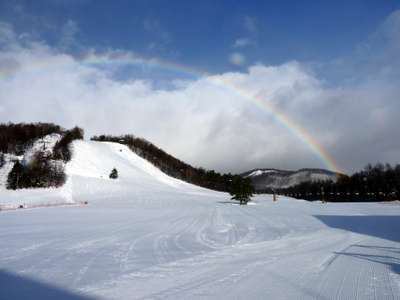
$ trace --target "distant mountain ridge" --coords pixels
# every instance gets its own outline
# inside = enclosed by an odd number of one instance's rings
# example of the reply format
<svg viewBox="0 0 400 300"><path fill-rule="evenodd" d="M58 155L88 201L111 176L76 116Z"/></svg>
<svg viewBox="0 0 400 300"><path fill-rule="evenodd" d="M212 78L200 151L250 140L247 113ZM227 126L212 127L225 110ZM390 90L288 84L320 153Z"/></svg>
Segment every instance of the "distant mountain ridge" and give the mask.
<svg viewBox="0 0 400 300"><path fill-rule="evenodd" d="M268 191L272 189L282 189L294 186L304 182L329 181L336 182L338 178L341 174L331 171L323 169L318 169L308 168L300 169L296 171L275 169L273 168L261 168L250 170L241 174L242 177L246 177L250 178L254 187L257 192Z"/></svg>

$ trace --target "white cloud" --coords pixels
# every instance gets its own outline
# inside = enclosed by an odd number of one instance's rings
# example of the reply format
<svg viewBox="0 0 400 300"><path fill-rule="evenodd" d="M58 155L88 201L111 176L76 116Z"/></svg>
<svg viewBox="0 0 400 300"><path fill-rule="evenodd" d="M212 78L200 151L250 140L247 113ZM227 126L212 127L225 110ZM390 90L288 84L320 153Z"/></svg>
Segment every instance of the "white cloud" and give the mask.
<svg viewBox="0 0 400 300"><path fill-rule="evenodd" d="M250 46L255 45L257 40L258 40L258 27L256 18L248 16L245 16L243 20L243 26L245 30L244 36L240 37L235 40L233 44L233 48L242 48Z"/></svg>
<svg viewBox="0 0 400 300"><path fill-rule="evenodd" d="M234 48L239 48L248 46L254 44L254 40L253 42L250 38L240 38L236 39L233 45Z"/></svg>
<svg viewBox="0 0 400 300"><path fill-rule="evenodd" d="M400 78L393 75L398 68L389 73L372 72L376 77L365 77L352 84L336 87L328 86L304 64L291 62L275 66L256 65L251 67L245 72L232 72L186 81L171 90L156 89L151 81L130 79L125 81L116 80L113 73L120 64L112 64L116 60L123 61L136 60L140 63L149 63L131 53L111 50L102 54L92 51L83 60L62 53L43 43L35 42L20 43L10 26L1 25L0 30L0 41L6 41L8 46L0 49L0 122L52 121L67 127L79 125L85 128L88 135L104 133L118 134L131 133L147 138L174 155L193 164L224 171L237 172L256 167L300 168L305 167L325 167L313 152L267 109L268 105L278 107L288 119L300 124L338 160L339 164L349 170L361 168L365 163L379 161L398 162L400 143L398 137L400 102ZM102 61L114 67L108 68L91 65L88 61ZM373 62L370 71L385 68L385 63ZM396 33L391 35L392 41L399 37Z"/></svg>
<svg viewBox="0 0 400 300"><path fill-rule="evenodd" d="M305 86L315 83L302 72L299 65L291 64L279 67L256 66L251 68L248 73L229 73L187 82L174 90L155 90L149 81L134 80L121 82L114 79L108 71L88 64L87 61L108 61L124 56L123 60L135 59L134 55L117 52L101 55L93 53L85 59L85 63L68 55L58 53L45 45L36 45L11 54L6 51L0 52L0 60L7 60L11 58L18 63L19 69L0 82L0 101L2 109L0 113L0 121L52 121L67 127L77 124L84 127L89 135L103 133L133 133L147 138L179 157L194 164L221 170L241 171L262 162L276 166L285 161L286 141L294 141L289 133L273 122L273 118L265 112L256 110L253 103L245 99L230 88L226 88L226 84L256 92L262 91L264 81L271 82L270 89L266 94L273 94L284 88L293 84L301 86L296 80L301 80ZM290 148L298 149L297 154L302 153L306 159L309 154L302 144ZM275 136L270 133L275 131L281 133ZM219 85L221 81L225 82L224 86ZM284 80L274 79L281 76ZM281 166L290 166L285 163Z"/></svg>
<svg viewBox="0 0 400 300"><path fill-rule="evenodd" d="M246 59L244 55L238 52L233 52L235 53L230 54L229 58L229 62L234 65L238 66L242 66L246 61Z"/></svg>

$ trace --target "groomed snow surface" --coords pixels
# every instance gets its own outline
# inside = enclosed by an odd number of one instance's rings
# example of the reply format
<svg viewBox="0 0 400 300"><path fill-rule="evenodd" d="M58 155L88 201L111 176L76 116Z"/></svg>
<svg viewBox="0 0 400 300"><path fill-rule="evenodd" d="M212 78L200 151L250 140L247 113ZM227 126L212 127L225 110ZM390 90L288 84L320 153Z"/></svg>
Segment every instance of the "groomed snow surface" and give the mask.
<svg viewBox="0 0 400 300"><path fill-rule="evenodd" d="M26 207L59 204L80 204L60 207L9 210L0 212L0 299L91 299L95 298L118 299L366 299L400 299L400 203L321 204L317 202L313 203L280 197L275 203L269 195L254 197L253 205L244 206L234 205L227 194L206 190L169 177L122 145L80 141L74 143L74 158L67 166L68 181L62 189L44 190L0 191L0 205L14 207L24 203ZM111 181L108 177L113 167L118 168L119 178ZM79 205L87 200L89 205Z"/></svg>

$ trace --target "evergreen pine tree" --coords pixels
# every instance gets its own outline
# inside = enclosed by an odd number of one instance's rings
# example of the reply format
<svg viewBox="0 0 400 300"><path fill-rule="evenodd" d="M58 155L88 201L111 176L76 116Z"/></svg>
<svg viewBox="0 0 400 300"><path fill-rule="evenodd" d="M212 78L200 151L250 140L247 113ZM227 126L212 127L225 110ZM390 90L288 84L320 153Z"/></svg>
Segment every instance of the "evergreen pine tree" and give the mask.
<svg viewBox="0 0 400 300"><path fill-rule="evenodd" d="M118 172L116 168L113 168L109 176L110 179L117 179L118 177Z"/></svg>
<svg viewBox="0 0 400 300"><path fill-rule="evenodd" d="M251 182L249 178L243 178L239 176L235 176L232 181L232 184L230 194L233 197L230 199L239 201L241 205L245 205L250 201L252 196L253 196L253 188L251 184Z"/></svg>
<svg viewBox="0 0 400 300"><path fill-rule="evenodd" d="M3 167L4 163L5 165L5 160L4 153L0 153L0 168Z"/></svg>
<svg viewBox="0 0 400 300"><path fill-rule="evenodd" d="M22 184L24 172L24 168L22 164L18 161L16 161L12 169L8 175L7 182L7 189L11 189L15 190L22 187L21 183Z"/></svg>

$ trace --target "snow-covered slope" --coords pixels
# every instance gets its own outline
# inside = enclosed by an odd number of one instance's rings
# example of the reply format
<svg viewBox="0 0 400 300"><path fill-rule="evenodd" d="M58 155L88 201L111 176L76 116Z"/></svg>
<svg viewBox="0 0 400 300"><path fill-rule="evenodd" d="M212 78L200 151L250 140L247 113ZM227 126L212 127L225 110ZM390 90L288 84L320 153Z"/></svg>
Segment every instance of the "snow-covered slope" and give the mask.
<svg viewBox="0 0 400 300"><path fill-rule="evenodd" d="M31 207L67 204L79 204L83 202L91 201L93 196L97 199L112 196L116 193L120 195L143 192L159 193L173 191L178 193L209 194L211 191L168 176L150 163L134 153L126 146L116 143L85 141L78 140L73 142L72 146L73 156L71 161L66 165L65 170L67 177L67 182L62 188L42 189L24 189L17 192L4 189L0 189L0 208L6 209L15 208L20 206ZM37 150L41 150L42 142L37 142L24 156L23 161L29 161ZM115 180L109 178L109 174L114 167L118 170L119 177ZM54 136L46 140L48 147L53 147L58 137Z"/></svg>
<svg viewBox="0 0 400 300"><path fill-rule="evenodd" d="M14 165L14 164L13 160L18 159L16 156L8 154L5 154L4 157L4 161L5 161L4 165L0 168L0 190L4 190L6 187L8 175L9 173L12 169Z"/></svg>
<svg viewBox="0 0 400 300"><path fill-rule="evenodd" d="M67 166L68 179L66 187L58 190L16 191L14 200L30 202L34 199L62 199L70 201L89 201L89 205L35 209L24 209L0 212L0 299L86 299L90 298L123 299L400 299L400 203L330 203L308 202L281 197L275 203L269 195L256 196L251 206L233 205L227 194L210 191L170 178L119 144L74 141L74 158ZM112 180L107 177L113 167L118 169L120 179ZM1 194L1 202L8 198Z"/></svg>
<svg viewBox="0 0 400 300"><path fill-rule="evenodd" d="M256 169L243 173L242 176L247 177L251 179L254 186L257 191L262 191L270 188L275 189L287 188L304 182L317 181L325 181L330 180L335 182L337 179L339 174L327 170L319 169L301 169L297 171L292 171L273 169Z"/></svg>
<svg viewBox="0 0 400 300"><path fill-rule="evenodd" d="M140 157L130 150L127 146L116 143L106 142L84 141L75 141L73 144L73 160L66 165L67 183L63 189L64 196L71 192L71 197L77 201L85 200L92 195L107 197L107 195L116 193L121 194L130 194L133 190L137 192L141 191L146 192L158 193L169 191L191 193L210 193L210 191L171 177L162 172L148 161ZM118 172L118 179L114 180L109 178L112 168L116 168Z"/></svg>

